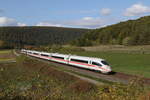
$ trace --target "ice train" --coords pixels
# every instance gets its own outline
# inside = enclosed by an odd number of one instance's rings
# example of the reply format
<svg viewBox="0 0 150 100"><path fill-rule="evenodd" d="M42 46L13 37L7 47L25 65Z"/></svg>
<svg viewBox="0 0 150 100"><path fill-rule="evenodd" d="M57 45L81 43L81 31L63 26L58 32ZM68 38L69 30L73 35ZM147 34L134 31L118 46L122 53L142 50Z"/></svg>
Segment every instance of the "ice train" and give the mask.
<svg viewBox="0 0 150 100"><path fill-rule="evenodd" d="M104 59L89 57L80 56L72 55L63 54L55 53L51 53L43 52L39 51L29 50L22 49L21 52L22 53L32 56L39 58L48 60L60 63L71 65L73 66L87 69L99 71L99 72L107 74L111 72L112 71L110 66Z"/></svg>

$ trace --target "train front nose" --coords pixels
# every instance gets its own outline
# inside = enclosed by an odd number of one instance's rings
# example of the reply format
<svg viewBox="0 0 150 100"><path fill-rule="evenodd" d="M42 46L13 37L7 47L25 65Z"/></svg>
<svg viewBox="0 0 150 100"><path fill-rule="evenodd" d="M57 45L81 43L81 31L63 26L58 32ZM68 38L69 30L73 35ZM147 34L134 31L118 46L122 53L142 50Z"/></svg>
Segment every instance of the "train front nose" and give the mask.
<svg viewBox="0 0 150 100"><path fill-rule="evenodd" d="M110 73L112 71L110 66L107 65L103 66L104 70L105 68L104 73Z"/></svg>

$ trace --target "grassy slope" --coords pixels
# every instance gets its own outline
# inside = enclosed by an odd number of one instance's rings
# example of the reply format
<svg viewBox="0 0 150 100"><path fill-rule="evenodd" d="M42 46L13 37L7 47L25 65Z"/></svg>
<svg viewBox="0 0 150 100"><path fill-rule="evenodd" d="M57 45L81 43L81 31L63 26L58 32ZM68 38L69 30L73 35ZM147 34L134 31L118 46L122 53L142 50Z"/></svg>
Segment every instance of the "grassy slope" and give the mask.
<svg viewBox="0 0 150 100"><path fill-rule="evenodd" d="M48 64L33 60L22 57L23 58L17 58L17 63L9 64L0 64L0 99L5 100L7 99L10 100L18 98L17 100L65 100L84 100L90 98L90 100L92 100L93 97L94 99L94 94L96 94L95 88L96 88L93 84L83 81L73 76L67 74L63 72L55 70L55 69L50 67Z"/></svg>
<svg viewBox="0 0 150 100"><path fill-rule="evenodd" d="M122 72L136 75L140 75L141 77L141 75L145 77L150 77L150 60L149 62L150 58L150 54L136 54L120 53L104 52L97 52L99 51L95 52L86 51L82 52L72 52L72 54L80 55L85 56L97 57L105 59L109 62L112 67L113 70L118 72Z"/></svg>

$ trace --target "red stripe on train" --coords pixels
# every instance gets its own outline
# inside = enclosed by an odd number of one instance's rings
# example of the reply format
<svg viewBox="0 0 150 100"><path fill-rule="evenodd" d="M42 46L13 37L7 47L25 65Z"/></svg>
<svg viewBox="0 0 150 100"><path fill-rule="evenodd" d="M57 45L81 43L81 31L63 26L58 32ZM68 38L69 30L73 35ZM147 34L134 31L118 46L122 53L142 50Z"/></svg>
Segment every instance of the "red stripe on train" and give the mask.
<svg viewBox="0 0 150 100"><path fill-rule="evenodd" d="M54 59L60 61L68 62L68 60L59 59L55 58L42 56L33 54L29 54L29 55L39 57L45 58L48 59L46 58L50 59ZM83 63L73 62L75 61L69 61L69 63L71 63L83 65L94 67L98 67L94 65L91 65ZM99 68L103 70L108 71L107 69L101 68Z"/></svg>

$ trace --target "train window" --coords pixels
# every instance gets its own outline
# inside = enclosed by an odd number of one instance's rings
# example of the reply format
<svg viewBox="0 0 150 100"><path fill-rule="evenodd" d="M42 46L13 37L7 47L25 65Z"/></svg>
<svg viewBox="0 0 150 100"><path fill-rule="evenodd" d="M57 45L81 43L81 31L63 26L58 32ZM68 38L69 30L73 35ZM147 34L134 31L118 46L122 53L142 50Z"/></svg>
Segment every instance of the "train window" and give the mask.
<svg viewBox="0 0 150 100"><path fill-rule="evenodd" d="M88 61L76 59L71 59L71 61L79 62L84 63L88 63Z"/></svg>
<svg viewBox="0 0 150 100"><path fill-rule="evenodd" d="M51 57L60 59L64 59L64 57L52 56Z"/></svg>
<svg viewBox="0 0 150 100"><path fill-rule="evenodd" d="M38 55L38 53L34 53L32 54Z"/></svg>
<svg viewBox="0 0 150 100"><path fill-rule="evenodd" d="M105 61L101 61L101 63L105 65L110 65Z"/></svg>
<svg viewBox="0 0 150 100"><path fill-rule="evenodd" d="M48 57L50 55L42 54L41 55L41 56L45 56Z"/></svg>
<svg viewBox="0 0 150 100"><path fill-rule="evenodd" d="M92 64L98 66L102 66L102 65L96 62L92 62Z"/></svg>

